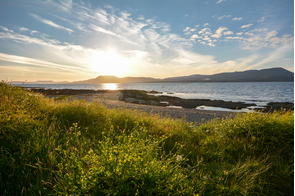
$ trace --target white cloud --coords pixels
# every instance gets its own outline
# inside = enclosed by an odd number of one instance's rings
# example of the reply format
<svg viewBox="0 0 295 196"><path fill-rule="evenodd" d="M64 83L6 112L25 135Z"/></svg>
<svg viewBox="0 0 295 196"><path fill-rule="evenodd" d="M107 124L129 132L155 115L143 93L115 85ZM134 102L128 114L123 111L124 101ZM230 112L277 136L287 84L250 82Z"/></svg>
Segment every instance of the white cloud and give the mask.
<svg viewBox="0 0 295 196"><path fill-rule="evenodd" d="M102 24L104 24L109 25L110 23L109 18L108 20L107 14L104 10L100 9L99 11L96 11L95 15L94 15L97 20Z"/></svg>
<svg viewBox="0 0 295 196"><path fill-rule="evenodd" d="M206 23L202 26L209 26L209 23Z"/></svg>
<svg viewBox="0 0 295 196"><path fill-rule="evenodd" d="M227 39L236 40L240 40L245 39L243 37L239 37L239 36L234 37L228 36L230 37L226 37Z"/></svg>
<svg viewBox="0 0 295 196"><path fill-rule="evenodd" d="M198 38L200 37L196 34L195 34L191 36L190 39L191 41L195 41L196 38Z"/></svg>
<svg viewBox="0 0 295 196"><path fill-rule="evenodd" d="M224 1L227 1L225 0L220 0L216 2L218 4Z"/></svg>
<svg viewBox="0 0 295 196"><path fill-rule="evenodd" d="M190 27L186 27L183 31L185 32L190 30Z"/></svg>
<svg viewBox="0 0 295 196"><path fill-rule="evenodd" d="M23 27L18 30L22 31L28 31L29 29Z"/></svg>
<svg viewBox="0 0 295 196"><path fill-rule="evenodd" d="M236 17L231 20L238 21L240 21L244 18L242 17L238 17L240 18Z"/></svg>
<svg viewBox="0 0 295 196"><path fill-rule="evenodd" d="M244 33L242 32L238 32L240 33L236 33L236 35L242 35Z"/></svg>
<svg viewBox="0 0 295 196"><path fill-rule="evenodd" d="M211 34L211 29L209 28L205 28L201 29L198 33L204 35L211 35L212 33Z"/></svg>
<svg viewBox="0 0 295 196"><path fill-rule="evenodd" d="M99 32L111 35L116 37L127 43L134 44L134 45L138 45L137 43L132 41L127 38L113 32L114 31L107 30L101 27L91 24L90 27L91 28L98 32Z"/></svg>
<svg viewBox="0 0 295 196"><path fill-rule="evenodd" d="M211 35L211 37L215 38L219 38L222 36L222 32L225 30L228 30L228 28L224 27L219 27L216 31L214 35Z"/></svg>
<svg viewBox="0 0 295 196"><path fill-rule="evenodd" d="M35 30L31 30L27 28L23 27L19 28L19 31L24 32L29 31L32 36L34 33L39 33L39 32Z"/></svg>
<svg viewBox="0 0 295 196"><path fill-rule="evenodd" d="M241 27L239 28L247 28L251 26L253 26L253 24L246 24L248 25L244 25Z"/></svg>
<svg viewBox="0 0 295 196"><path fill-rule="evenodd" d="M265 40L269 40L271 38L276 36L278 32L275 30L273 31L272 31L268 33L267 34L265 38Z"/></svg>
<svg viewBox="0 0 295 196"><path fill-rule="evenodd" d="M55 23L49 20L45 19L42 18L36 15L31 13L30 15L32 16L41 22L56 28L65 30L69 32L70 33L74 32L73 31L73 30L62 26Z"/></svg>
<svg viewBox="0 0 295 196"><path fill-rule="evenodd" d="M233 31L227 31L222 34L226 35L230 35L233 34Z"/></svg>
<svg viewBox="0 0 295 196"><path fill-rule="evenodd" d="M137 18L140 20L144 20L146 18L142 15L141 15Z"/></svg>
<svg viewBox="0 0 295 196"><path fill-rule="evenodd" d="M250 36L254 36L254 34L249 32L246 32L245 34Z"/></svg>
<svg viewBox="0 0 295 196"><path fill-rule="evenodd" d="M13 30L10 30L3 26L0 26L0 29L4 30L2 31L11 32L12 34Z"/></svg>
<svg viewBox="0 0 295 196"><path fill-rule="evenodd" d="M231 15L224 15L219 17L218 16L217 20L220 20L226 17L231 17Z"/></svg>
<svg viewBox="0 0 295 196"><path fill-rule="evenodd" d="M275 30L265 34L257 35L253 36L249 38L245 39L244 45L245 45L243 49L250 50L260 49L263 48L275 48L279 47L283 45L293 45L294 41L294 37L291 37L291 35L285 35L281 37L277 37L275 36L279 33Z"/></svg>
<svg viewBox="0 0 295 196"><path fill-rule="evenodd" d="M265 19L265 17L262 17L261 19L256 22L263 22Z"/></svg>
<svg viewBox="0 0 295 196"><path fill-rule="evenodd" d="M258 32L267 31L267 28L262 28L260 29L255 29L248 32Z"/></svg>

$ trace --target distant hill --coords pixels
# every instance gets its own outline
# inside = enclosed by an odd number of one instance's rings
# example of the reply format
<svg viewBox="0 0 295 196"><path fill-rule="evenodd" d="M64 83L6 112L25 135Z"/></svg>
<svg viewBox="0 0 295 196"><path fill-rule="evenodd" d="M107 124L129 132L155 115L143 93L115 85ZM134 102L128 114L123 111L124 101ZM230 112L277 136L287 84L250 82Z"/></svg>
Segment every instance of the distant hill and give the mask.
<svg viewBox="0 0 295 196"><path fill-rule="evenodd" d="M95 78L88 80L73 82L79 84L84 84L107 83L157 83L180 82L267 82L290 81L294 81L294 73L282 68L269 68L271 69L255 70L251 70L239 72L234 72L222 73L211 75L203 75L197 74L188 76L174 77L167 78L163 79L158 79L147 77L128 77L120 78L113 76L99 76Z"/></svg>
<svg viewBox="0 0 295 196"><path fill-rule="evenodd" d="M271 69L255 70L251 70L240 72L236 72L222 73L211 75L193 75L181 77L168 78L162 80L164 81L175 82L261 82L282 81L294 81L294 73L282 68L269 68Z"/></svg>

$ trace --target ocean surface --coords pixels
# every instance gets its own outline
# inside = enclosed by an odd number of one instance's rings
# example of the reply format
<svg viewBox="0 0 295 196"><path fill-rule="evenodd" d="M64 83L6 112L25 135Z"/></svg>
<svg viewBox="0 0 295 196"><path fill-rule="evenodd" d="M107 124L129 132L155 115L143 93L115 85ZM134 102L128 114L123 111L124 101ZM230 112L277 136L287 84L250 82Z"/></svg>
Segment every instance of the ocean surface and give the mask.
<svg viewBox="0 0 295 196"><path fill-rule="evenodd" d="M209 99L214 100L235 101L239 101L249 103L254 103L259 106L263 106L270 102L289 102L294 103L294 82L242 82L238 83L134 83L118 84L114 83L94 84L13 84L16 85L26 87L36 87L56 89L82 89L103 90L107 89L112 90L127 90L127 89L151 91L156 91L160 92L164 95L174 96L187 99Z"/></svg>

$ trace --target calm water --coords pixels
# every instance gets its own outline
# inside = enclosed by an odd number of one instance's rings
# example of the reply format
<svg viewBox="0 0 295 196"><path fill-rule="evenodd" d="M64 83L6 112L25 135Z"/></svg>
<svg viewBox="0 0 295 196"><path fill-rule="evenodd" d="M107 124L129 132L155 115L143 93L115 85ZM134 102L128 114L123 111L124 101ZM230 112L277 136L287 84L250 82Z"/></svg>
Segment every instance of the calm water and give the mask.
<svg viewBox="0 0 295 196"><path fill-rule="evenodd" d="M247 83L243 82L244 83L140 83L118 84L108 83L110 84L23 84L18 86L27 87L38 87L56 89L85 89L100 90L104 89L117 90L131 89L138 90L154 91L163 92L164 95L169 95L183 98L192 99L194 98L199 99L224 100L225 101L240 101L250 103L255 103L260 106L266 105L269 102L290 102L294 103L294 82L251 82Z"/></svg>

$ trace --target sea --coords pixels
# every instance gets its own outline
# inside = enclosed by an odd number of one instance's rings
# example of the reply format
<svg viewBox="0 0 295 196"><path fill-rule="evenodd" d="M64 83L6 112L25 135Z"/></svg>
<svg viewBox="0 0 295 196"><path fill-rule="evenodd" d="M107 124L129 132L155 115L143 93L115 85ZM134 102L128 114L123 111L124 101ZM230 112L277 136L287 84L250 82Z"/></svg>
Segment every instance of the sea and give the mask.
<svg viewBox="0 0 295 196"><path fill-rule="evenodd" d="M259 107L263 107L270 102L289 102L294 103L294 82L225 82L223 83L113 83L91 84L19 84L13 84L24 87L37 87L51 89L80 89L103 90L135 90L156 91L160 93L155 95L165 95L178 97L186 99L201 99L220 100L237 102L254 103ZM217 110L221 110L226 111L226 109L203 106L196 109Z"/></svg>

